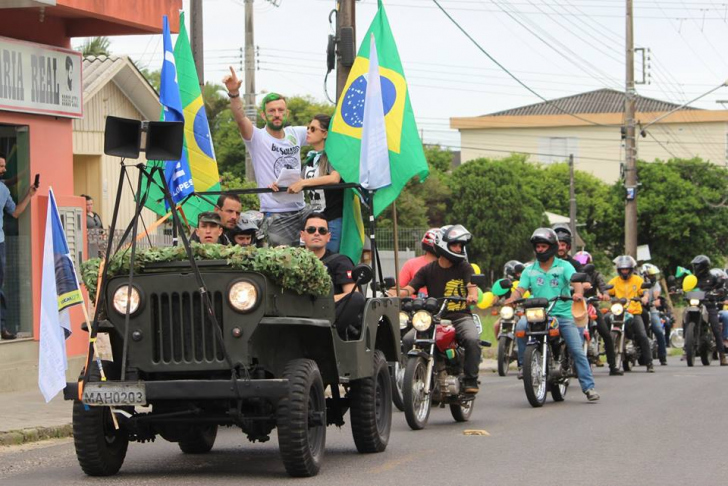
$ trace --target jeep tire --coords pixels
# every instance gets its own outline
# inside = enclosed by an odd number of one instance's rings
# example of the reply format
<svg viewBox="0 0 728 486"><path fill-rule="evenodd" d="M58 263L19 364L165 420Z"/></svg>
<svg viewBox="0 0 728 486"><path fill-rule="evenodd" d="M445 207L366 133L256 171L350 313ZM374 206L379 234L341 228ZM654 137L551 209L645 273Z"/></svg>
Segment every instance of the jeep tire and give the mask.
<svg viewBox="0 0 728 486"><path fill-rule="evenodd" d="M350 391L350 411L352 432L357 450L361 453L368 453L381 452L386 449L391 431L392 411L392 384L387 361L382 351L376 350L373 357L373 373L371 377L352 381Z"/></svg>
<svg viewBox="0 0 728 486"><path fill-rule="evenodd" d="M180 450L187 454L201 454L210 452L214 445L218 429L218 424L194 426L181 437L178 443Z"/></svg>

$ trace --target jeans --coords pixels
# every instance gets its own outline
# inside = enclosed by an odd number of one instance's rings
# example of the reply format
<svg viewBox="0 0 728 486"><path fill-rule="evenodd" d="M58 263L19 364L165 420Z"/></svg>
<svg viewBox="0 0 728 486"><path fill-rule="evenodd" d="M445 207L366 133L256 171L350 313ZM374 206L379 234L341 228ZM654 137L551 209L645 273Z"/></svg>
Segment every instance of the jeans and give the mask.
<svg viewBox="0 0 728 486"><path fill-rule="evenodd" d="M326 246L326 249L334 253L339 253L340 245L341 241L342 223L342 218L338 218L327 222L331 236L329 241ZM358 262L354 262L355 266Z"/></svg>
<svg viewBox="0 0 728 486"><path fill-rule="evenodd" d="M464 374L467 379L477 379L479 372L479 366L482 356L479 339L479 335L472 317L463 317L452 322L456 330L456 335L459 345L463 347L465 352L464 361ZM413 328L402 337L403 352L406 353L413 348L416 336Z"/></svg>
<svg viewBox="0 0 728 486"><path fill-rule="evenodd" d="M658 358L662 361L666 359L666 337L660 320L659 311L655 309L650 311L650 315L651 325L654 336L657 341L658 349Z"/></svg>
<svg viewBox="0 0 728 486"><path fill-rule="evenodd" d="M579 382L583 392L594 388L595 384L588 360L583 350L583 329L577 327L571 318L557 317L560 333L565 342L569 352L573 357ZM517 337L519 366L522 366L524 356L527 342L525 337ZM527 329L527 322L524 316L518 322L516 326L516 331L522 331Z"/></svg>
<svg viewBox="0 0 728 486"><path fill-rule="evenodd" d="M728 311L724 310L720 310L722 311L719 311L719 319L722 324L722 332L723 340L728 340Z"/></svg>

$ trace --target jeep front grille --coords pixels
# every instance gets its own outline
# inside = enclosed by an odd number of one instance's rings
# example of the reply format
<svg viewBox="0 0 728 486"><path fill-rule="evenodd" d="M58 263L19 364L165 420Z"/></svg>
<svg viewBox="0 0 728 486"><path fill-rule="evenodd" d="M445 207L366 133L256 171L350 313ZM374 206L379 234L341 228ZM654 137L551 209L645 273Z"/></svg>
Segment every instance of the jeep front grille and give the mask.
<svg viewBox="0 0 728 486"><path fill-rule="evenodd" d="M225 361L222 349L216 338L212 323L205 310L199 290L192 292L153 293L150 300L151 306L153 341L153 363L158 364L175 364ZM219 291L210 293L214 312L221 330L224 329L222 320L223 312L223 295Z"/></svg>

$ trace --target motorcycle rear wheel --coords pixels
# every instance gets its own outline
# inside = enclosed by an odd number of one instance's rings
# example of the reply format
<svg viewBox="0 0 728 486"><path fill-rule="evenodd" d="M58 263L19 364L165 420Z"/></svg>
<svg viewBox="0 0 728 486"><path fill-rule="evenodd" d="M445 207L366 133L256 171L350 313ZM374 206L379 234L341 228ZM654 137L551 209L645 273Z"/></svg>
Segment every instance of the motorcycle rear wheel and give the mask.
<svg viewBox="0 0 728 486"><path fill-rule="evenodd" d="M416 430L422 430L427 424L431 408L431 390L425 390L425 383L427 379L427 363L422 357L410 357L407 362L404 378L403 389L404 409L406 420L411 429ZM431 380L431 387L435 385Z"/></svg>
<svg viewBox="0 0 728 486"><path fill-rule="evenodd" d="M538 344L527 347L524 358L523 367L523 382L527 398L532 407L536 408L541 407L545 403L547 391L547 374L542 365L542 354Z"/></svg>
<svg viewBox="0 0 728 486"><path fill-rule="evenodd" d="M511 340L506 336L501 336L498 341L498 351L497 360L498 374L502 377L507 376L511 359L509 341Z"/></svg>
<svg viewBox="0 0 728 486"><path fill-rule="evenodd" d="M700 346L700 355L701 361L704 366L710 366L713 359L711 340L706 338L703 341Z"/></svg>
<svg viewBox="0 0 728 486"><path fill-rule="evenodd" d="M616 332L612 331L611 335L614 347L615 361L615 368L618 369L622 367L622 363L624 356L622 350L623 349L622 344L620 341L621 333Z"/></svg>
<svg viewBox="0 0 728 486"><path fill-rule="evenodd" d="M684 346L687 365L688 367L692 367L694 363L695 353L695 341L694 328L695 324L693 322L689 322L685 330L684 335Z"/></svg>
<svg viewBox="0 0 728 486"><path fill-rule="evenodd" d="M469 401L457 403L450 404L450 410L453 417L456 422L465 422L469 421L471 415L474 407L474 400L469 400Z"/></svg>
<svg viewBox="0 0 728 486"><path fill-rule="evenodd" d="M404 411L403 384L407 356L404 354L399 362L395 362L391 367L392 391L392 400L396 408L400 411Z"/></svg>

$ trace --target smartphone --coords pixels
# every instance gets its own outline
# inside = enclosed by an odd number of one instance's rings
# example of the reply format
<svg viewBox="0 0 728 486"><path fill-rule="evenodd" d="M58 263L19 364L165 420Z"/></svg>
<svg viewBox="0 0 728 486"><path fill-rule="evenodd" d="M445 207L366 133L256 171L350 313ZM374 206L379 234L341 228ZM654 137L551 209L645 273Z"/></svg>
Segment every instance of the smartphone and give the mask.
<svg viewBox="0 0 728 486"><path fill-rule="evenodd" d="M38 172L35 176L33 185L36 189L39 187L39 183L40 175Z"/></svg>

